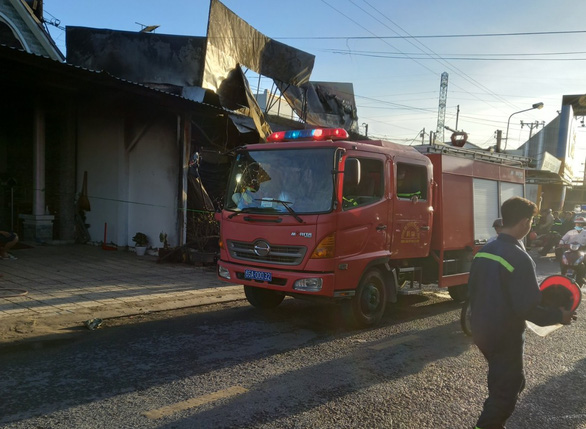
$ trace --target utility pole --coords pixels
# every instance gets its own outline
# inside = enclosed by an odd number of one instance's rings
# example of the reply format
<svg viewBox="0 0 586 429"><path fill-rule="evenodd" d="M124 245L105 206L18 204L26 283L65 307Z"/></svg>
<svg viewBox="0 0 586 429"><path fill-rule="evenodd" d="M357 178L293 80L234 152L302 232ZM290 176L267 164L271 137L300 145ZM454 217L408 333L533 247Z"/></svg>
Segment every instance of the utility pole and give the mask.
<svg viewBox="0 0 586 429"><path fill-rule="evenodd" d="M365 127L365 137L368 137L368 124L366 123L361 124Z"/></svg>
<svg viewBox="0 0 586 429"><path fill-rule="evenodd" d="M457 105L457 113L456 120L455 129L458 130L458 124L459 116L460 108L459 110L459 105Z"/></svg>
<svg viewBox="0 0 586 429"><path fill-rule="evenodd" d="M501 152L501 146L502 134L502 130L497 130L496 133L496 152Z"/></svg>
<svg viewBox="0 0 586 429"><path fill-rule="evenodd" d="M425 129L424 127L420 134L421 140L421 144L424 145L425 133Z"/></svg>
<svg viewBox="0 0 586 429"><path fill-rule="evenodd" d="M533 132L534 127L536 129L540 126L544 127L545 122L543 121L539 122L539 121L528 123L521 121L521 128L525 127L523 126L528 126L530 129L529 141L531 139Z"/></svg>

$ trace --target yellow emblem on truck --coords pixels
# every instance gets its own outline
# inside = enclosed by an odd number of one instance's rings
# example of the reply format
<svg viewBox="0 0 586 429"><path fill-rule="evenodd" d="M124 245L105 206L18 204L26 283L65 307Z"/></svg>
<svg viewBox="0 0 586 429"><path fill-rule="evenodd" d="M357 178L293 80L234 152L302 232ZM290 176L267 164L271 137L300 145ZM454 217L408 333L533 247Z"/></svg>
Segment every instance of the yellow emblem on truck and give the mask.
<svg viewBox="0 0 586 429"><path fill-rule="evenodd" d="M420 243L420 232L419 225L415 222L409 222L405 224L401 233L401 243Z"/></svg>

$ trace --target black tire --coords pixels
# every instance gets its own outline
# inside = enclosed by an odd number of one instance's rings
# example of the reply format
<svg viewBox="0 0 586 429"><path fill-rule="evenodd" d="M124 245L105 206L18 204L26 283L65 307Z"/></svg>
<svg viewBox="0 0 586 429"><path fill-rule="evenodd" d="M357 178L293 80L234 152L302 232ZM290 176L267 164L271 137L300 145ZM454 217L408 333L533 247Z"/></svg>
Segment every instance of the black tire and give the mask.
<svg viewBox="0 0 586 429"><path fill-rule="evenodd" d="M249 303L255 307L262 309L272 309L276 307L284 300L285 296L284 294L275 291L249 286L244 286L245 295Z"/></svg>
<svg viewBox="0 0 586 429"><path fill-rule="evenodd" d="M472 333L470 321L471 312L468 299L466 300L463 305L461 310L460 319L461 327L464 333L468 336L472 336Z"/></svg>
<svg viewBox="0 0 586 429"><path fill-rule="evenodd" d="M467 298L468 290L467 284L462 284L464 285L460 285L449 287L448 286L448 291L450 296L454 301L459 303L463 302L468 299Z"/></svg>
<svg viewBox="0 0 586 429"><path fill-rule="evenodd" d="M356 291L356 294L348 304L345 310L349 324L358 328L363 328L373 326L380 322L385 312L388 294L384 279L380 272L376 269L370 269L363 277L361 282Z"/></svg>

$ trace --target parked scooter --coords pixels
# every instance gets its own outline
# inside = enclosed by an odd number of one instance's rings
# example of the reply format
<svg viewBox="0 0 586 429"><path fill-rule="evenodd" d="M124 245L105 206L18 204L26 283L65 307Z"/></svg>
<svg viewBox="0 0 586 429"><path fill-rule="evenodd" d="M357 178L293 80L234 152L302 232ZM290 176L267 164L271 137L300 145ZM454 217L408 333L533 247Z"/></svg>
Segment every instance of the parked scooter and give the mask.
<svg viewBox="0 0 586 429"><path fill-rule="evenodd" d="M540 247L542 248L539 252L540 255L544 256L548 254L556 245L560 241L561 235L555 231L551 231L547 233L540 236L533 241L530 245L533 247Z"/></svg>
<svg viewBox="0 0 586 429"><path fill-rule="evenodd" d="M563 253L560 264L561 268L561 274L573 279L579 287L583 287L585 284L586 265L584 263L586 252L581 247L579 243L571 243L568 249Z"/></svg>

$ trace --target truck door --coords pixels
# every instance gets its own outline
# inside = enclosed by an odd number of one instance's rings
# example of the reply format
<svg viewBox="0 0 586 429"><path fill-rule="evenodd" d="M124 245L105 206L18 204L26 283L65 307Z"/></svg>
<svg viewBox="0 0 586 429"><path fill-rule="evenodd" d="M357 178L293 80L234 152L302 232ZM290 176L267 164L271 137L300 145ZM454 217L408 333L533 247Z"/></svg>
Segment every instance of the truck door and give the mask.
<svg viewBox="0 0 586 429"><path fill-rule="evenodd" d="M406 258L423 257L428 255L431 239L431 231L433 220L432 193L431 180L432 175L431 164L427 164L404 161L397 161L395 171L391 176L395 179L392 187L394 191L393 200L393 223L392 258Z"/></svg>
<svg viewBox="0 0 586 429"><path fill-rule="evenodd" d="M388 247L390 229L387 223L389 201L386 197L384 174L385 156L375 154L368 154L368 156L357 155L346 158L345 163L349 172L351 164L355 174L345 174L342 186L342 210L339 215L338 234L336 241L336 252L341 257L366 262L374 257L380 256L384 253L388 254ZM351 176L355 180L348 180Z"/></svg>

